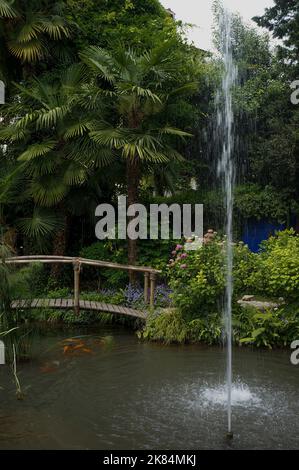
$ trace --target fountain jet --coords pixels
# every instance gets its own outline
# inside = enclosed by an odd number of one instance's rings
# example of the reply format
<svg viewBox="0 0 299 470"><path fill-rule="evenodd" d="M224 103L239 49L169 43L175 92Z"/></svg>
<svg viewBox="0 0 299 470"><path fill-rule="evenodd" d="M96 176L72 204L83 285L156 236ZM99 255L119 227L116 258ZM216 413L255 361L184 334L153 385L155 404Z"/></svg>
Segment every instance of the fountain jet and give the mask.
<svg viewBox="0 0 299 470"><path fill-rule="evenodd" d="M221 148L218 166L218 174L222 179L224 194L224 201L226 213L226 288L224 311L226 340L227 348L227 369L226 373L227 387L227 402L228 426L227 437L232 438L232 305L233 283L233 212L235 171L234 156L234 119L232 99L232 90L237 78L237 68L234 64L232 50L232 15L225 9L220 6L219 17L219 38L220 50L223 60L223 73L221 87L217 94L216 105L217 103L217 132Z"/></svg>

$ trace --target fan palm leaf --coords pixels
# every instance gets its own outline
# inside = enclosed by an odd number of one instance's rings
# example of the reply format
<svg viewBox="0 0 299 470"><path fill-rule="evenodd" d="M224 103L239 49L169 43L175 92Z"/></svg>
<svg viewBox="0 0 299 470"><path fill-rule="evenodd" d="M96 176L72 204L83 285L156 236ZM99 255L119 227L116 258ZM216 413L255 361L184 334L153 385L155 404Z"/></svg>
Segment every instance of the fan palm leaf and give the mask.
<svg viewBox="0 0 299 470"><path fill-rule="evenodd" d="M0 0L0 17L8 18L13 19L11 18L16 18L18 15L17 11L11 6L11 2L7 2L6 0Z"/></svg>
<svg viewBox="0 0 299 470"><path fill-rule="evenodd" d="M47 141L49 142L36 143L28 147L28 149L19 156L18 159L20 161L29 161L34 159L37 157L43 156L47 154L52 150L53 150L57 142L53 141Z"/></svg>
<svg viewBox="0 0 299 470"><path fill-rule="evenodd" d="M26 217L20 218L17 222L17 226L21 232L26 236L33 238L39 238L50 235L54 233L58 230L63 227L63 221L61 217L54 213L45 210L40 208L35 208L33 212L31 217Z"/></svg>

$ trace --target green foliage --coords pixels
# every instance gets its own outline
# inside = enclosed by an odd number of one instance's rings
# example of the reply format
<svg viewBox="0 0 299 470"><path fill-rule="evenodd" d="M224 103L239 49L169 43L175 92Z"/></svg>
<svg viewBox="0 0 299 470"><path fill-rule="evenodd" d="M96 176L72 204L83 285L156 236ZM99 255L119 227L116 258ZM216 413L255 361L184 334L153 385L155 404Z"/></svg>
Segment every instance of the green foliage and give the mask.
<svg viewBox="0 0 299 470"><path fill-rule="evenodd" d="M260 254L255 255L256 265L254 270L247 280L248 285L253 292L276 298L280 297L284 297L287 302L292 302L298 299L299 285L299 237L292 229L279 232L268 240L262 243L262 250Z"/></svg>
<svg viewBox="0 0 299 470"><path fill-rule="evenodd" d="M298 34L299 24L299 5L297 0L275 0L272 7L267 8L263 16L253 18L259 26L268 28L273 33L274 37L284 40L284 47L279 46L280 56L287 59L295 64L297 63L299 44Z"/></svg>
<svg viewBox="0 0 299 470"><path fill-rule="evenodd" d="M46 297L50 299L58 299L60 298L65 299L70 297L70 290L67 288L59 288L48 291L46 294Z"/></svg>
<svg viewBox="0 0 299 470"><path fill-rule="evenodd" d="M281 191L277 191L273 186L266 186L263 188L256 184L248 184L244 185L241 185L236 188L235 199L236 210L243 219L248 219L253 218L258 220L263 219L276 221L280 223L285 223L289 220L290 213L294 213L298 208L288 189Z"/></svg>
<svg viewBox="0 0 299 470"><path fill-rule="evenodd" d="M223 338L223 321L222 316L218 313L214 314L210 314L207 318L197 318L189 322L188 328L189 330L189 341L194 342L202 342L209 345L216 344L220 344Z"/></svg>
<svg viewBox="0 0 299 470"><path fill-rule="evenodd" d="M176 36L176 32L175 23L167 16L165 11L158 0L108 0L86 0L82 1L74 0L65 0L69 8L68 16L79 25L81 31L76 39L80 46L88 44L95 44L105 47L117 44L121 42L127 46L131 46L142 48L147 47L151 47L159 41Z"/></svg>
<svg viewBox="0 0 299 470"><path fill-rule="evenodd" d="M293 340L298 339L299 329L299 318L297 313L287 314L285 313L284 309L278 309L274 311L267 310L266 312L260 312L251 307L243 308L239 315L234 317L233 322L233 333L235 341L240 344L251 344L257 347L264 347L268 348L279 347L289 347Z"/></svg>
<svg viewBox="0 0 299 470"><path fill-rule="evenodd" d="M169 284L173 291L172 299L174 303L182 312L186 319L194 319L198 318L203 319L217 311L221 311L224 297L226 279L225 270L225 255L224 251L225 243L219 239L215 242L204 245L201 249L194 252L187 252L186 254L182 248L177 249L168 269L169 277ZM252 286L248 280L256 268L256 256L249 250L247 246L241 242L234 246L234 298L237 299Z"/></svg>
<svg viewBox="0 0 299 470"><path fill-rule="evenodd" d="M299 320L298 311L287 312L284 308L273 311L260 312L251 307L234 309L233 318L233 340L236 345L251 345L270 349L280 347L289 347L293 340L297 339L299 334ZM167 344L172 343L187 343L202 342L209 345L222 343L223 337L224 322L221 313L213 313L205 318L197 318L187 322L180 311L175 309L159 311L148 318L145 328L139 332L139 336L144 339L154 341L160 341Z"/></svg>
<svg viewBox="0 0 299 470"><path fill-rule="evenodd" d="M125 301L125 298L123 290L118 290L120 291L110 292L103 291L101 292L84 292L80 295L80 299L85 300L100 302L108 303L116 305L124 305Z"/></svg>
<svg viewBox="0 0 299 470"><path fill-rule="evenodd" d="M80 253L81 257L90 259L106 261L123 264L127 264L127 254L124 243L117 241L108 240L106 241L100 241L82 249ZM83 279L94 275L98 280L99 276L104 282L106 284L111 287L124 285L127 282L128 276L126 271L110 269L101 269L99 272L99 268L85 267L83 274Z"/></svg>
<svg viewBox="0 0 299 470"><path fill-rule="evenodd" d="M171 240L140 240L138 250L138 260L137 264L141 266L147 266L166 271L166 265L173 243ZM106 261L114 263L127 264L127 252L126 241L118 240L107 240L96 242L89 246L83 248L80 252L81 257L90 259ZM107 287L121 287L128 283L128 276L127 271L108 269L98 269L85 267L83 273L83 279L95 276L97 280L100 277Z"/></svg>
<svg viewBox="0 0 299 470"><path fill-rule="evenodd" d="M224 257L222 247L217 243L211 243L194 252L185 253L178 244L174 260L169 266L169 284L173 291L173 299L174 303L182 312L185 318L192 319L198 317L204 318L210 313L218 310L220 306L219 302L224 292L225 280L225 275L223 267L224 263Z"/></svg>
<svg viewBox="0 0 299 470"><path fill-rule="evenodd" d="M147 320L146 327L139 335L143 338L149 340L157 341L161 341L167 344L175 342L180 343L185 343L188 338L188 327L180 312L177 310L170 309L172 310L167 310L157 315L157 314L150 316Z"/></svg>

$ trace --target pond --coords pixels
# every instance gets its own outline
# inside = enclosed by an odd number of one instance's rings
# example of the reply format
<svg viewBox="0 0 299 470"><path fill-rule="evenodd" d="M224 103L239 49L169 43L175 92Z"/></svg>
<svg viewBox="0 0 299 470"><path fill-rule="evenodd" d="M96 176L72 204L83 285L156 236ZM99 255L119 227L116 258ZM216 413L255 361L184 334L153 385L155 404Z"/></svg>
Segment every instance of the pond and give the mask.
<svg viewBox="0 0 299 470"><path fill-rule="evenodd" d="M13 449L176 449L292 449L299 448L298 436L299 432L299 368L290 364L290 353L286 351L261 351L239 348L233 350L234 364L233 419L234 440L229 443L225 440L226 426L225 391L223 387L225 367L225 352L222 348L199 346L166 346L142 342L132 333L116 327L100 327L93 329L49 330L36 342L35 355L30 363L18 364L18 374L25 397L22 401L16 399L13 377L8 366L0 366L0 449Z"/></svg>

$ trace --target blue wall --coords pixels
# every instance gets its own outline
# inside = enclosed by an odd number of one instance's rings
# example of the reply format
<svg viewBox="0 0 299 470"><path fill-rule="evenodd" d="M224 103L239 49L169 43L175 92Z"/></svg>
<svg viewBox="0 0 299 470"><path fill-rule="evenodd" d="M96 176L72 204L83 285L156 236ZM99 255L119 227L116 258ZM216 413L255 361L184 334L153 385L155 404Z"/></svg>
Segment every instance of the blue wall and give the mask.
<svg viewBox="0 0 299 470"><path fill-rule="evenodd" d="M259 250L259 246L261 242L269 238L270 235L274 235L276 231L286 230L286 225L284 224L273 223L263 220L257 221L259 220L248 220L244 228L242 240L247 244L252 252L256 252Z"/></svg>

